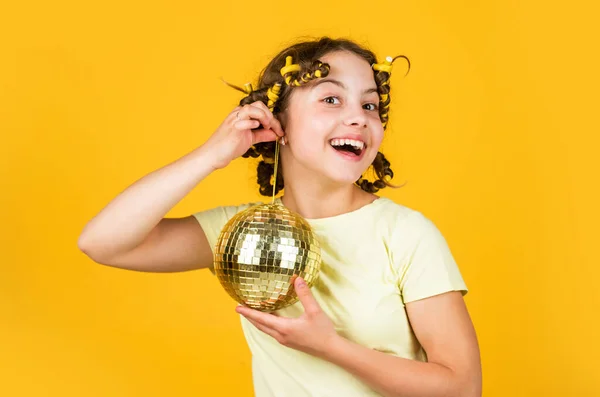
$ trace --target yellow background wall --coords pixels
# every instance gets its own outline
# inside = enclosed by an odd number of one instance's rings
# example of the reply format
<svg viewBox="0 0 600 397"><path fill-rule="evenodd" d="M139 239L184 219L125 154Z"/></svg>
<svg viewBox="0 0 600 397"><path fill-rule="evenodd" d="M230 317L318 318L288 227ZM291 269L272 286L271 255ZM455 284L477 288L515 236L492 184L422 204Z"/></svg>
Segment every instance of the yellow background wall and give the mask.
<svg viewBox="0 0 600 397"><path fill-rule="evenodd" d="M0 9L0 396L251 396L250 359L232 302L208 271L163 275L130 272L96 265L77 250L76 240L85 223L118 193L140 177L176 159L203 143L241 96L221 83L220 76L239 85L254 79L264 64L283 46L302 35L348 36L372 47L379 56L406 54L414 64L406 79L401 61L392 80L393 101L390 129L384 145L400 183L407 181L406 187L381 193L432 217L447 238L471 291L466 297L483 349L484 396L599 396L597 318L599 311L598 226L598 46L597 10L580 2L450 1L332 1L289 4L280 1L160 2L122 1L88 2L60 0L4 2ZM177 217L217 205L258 199L253 162L238 160L226 169L212 175L168 214Z"/></svg>

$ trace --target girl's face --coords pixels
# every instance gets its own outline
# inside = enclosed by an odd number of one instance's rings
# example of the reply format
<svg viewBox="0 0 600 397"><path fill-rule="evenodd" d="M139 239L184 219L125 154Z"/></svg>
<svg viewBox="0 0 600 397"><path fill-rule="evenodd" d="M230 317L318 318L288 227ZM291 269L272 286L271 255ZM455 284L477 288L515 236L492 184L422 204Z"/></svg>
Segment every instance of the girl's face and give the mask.
<svg viewBox="0 0 600 397"><path fill-rule="evenodd" d="M282 151L282 162L286 175L301 172L308 172L316 178L320 176L341 184L354 183L372 163L379 149L383 136L383 127L379 117L379 98L372 68L365 60L349 52L334 52L322 57L321 61L330 65L330 71L327 77L317 79L303 87L294 88L290 96L288 107L281 116L286 135L286 149Z"/></svg>

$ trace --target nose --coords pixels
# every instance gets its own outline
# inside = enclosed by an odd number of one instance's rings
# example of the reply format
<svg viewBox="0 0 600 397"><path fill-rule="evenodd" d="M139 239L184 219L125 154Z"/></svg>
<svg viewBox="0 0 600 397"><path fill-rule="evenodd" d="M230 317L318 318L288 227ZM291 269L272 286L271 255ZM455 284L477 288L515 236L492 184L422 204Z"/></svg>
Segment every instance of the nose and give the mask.
<svg viewBox="0 0 600 397"><path fill-rule="evenodd" d="M348 126L356 127L361 128L366 128L367 124L367 118L365 114L365 111L360 104L354 104L346 106L346 111L343 116L344 124Z"/></svg>

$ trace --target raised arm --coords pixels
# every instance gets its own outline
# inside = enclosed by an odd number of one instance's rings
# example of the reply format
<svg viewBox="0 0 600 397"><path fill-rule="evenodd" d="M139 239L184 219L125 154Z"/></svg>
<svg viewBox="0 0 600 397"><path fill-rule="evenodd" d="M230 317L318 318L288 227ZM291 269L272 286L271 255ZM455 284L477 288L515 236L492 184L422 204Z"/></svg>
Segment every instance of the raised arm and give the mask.
<svg viewBox="0 0 600 397"><path fill-rule="evenodd" d="M242 155L255 143L275 140L284 134L280 125L262 101L233 110L214 133L203 145L175 161L141 178L118 195L85 226L78 240L78 248L93 260L101 264L139 271L166 272L190 270L208 267L212 262L212 252L205 235L197 221L191 216L183 218L165 218L166 214L209 174L228 165L232 160Z"/></svg>

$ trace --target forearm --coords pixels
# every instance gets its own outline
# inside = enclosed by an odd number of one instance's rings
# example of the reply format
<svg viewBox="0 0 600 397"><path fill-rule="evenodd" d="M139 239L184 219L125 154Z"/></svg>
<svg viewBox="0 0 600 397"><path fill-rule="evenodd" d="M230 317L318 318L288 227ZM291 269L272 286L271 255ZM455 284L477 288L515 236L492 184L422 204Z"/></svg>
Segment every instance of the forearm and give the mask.
<svg viewBox="0 0 600 397"><path fill-rule="evenodd" d="M348 371L386 397L439 397L461 396L479 397L476 386L470 385L459 377L452 369L435 363L422 362L398 357L367 348L339 336L331 345L324 358Z"/></svg>
<svg viewBox="0 0 600 397"><path fill-rule="evenodd" d="M107 256L129 251L139 245L163 217L200 182L215 169L208 149L201 147L167 165L146 175L131 185L116 197L85 226L79 238L79 246L90 251L96 251L98 255Z"/></svg>

